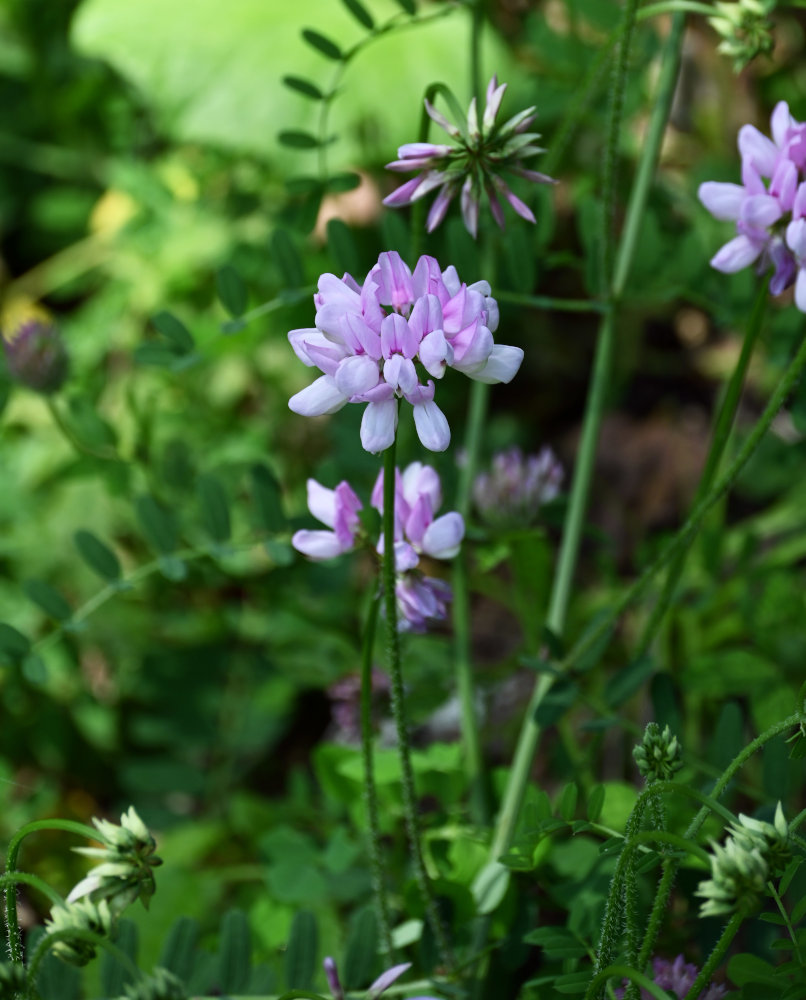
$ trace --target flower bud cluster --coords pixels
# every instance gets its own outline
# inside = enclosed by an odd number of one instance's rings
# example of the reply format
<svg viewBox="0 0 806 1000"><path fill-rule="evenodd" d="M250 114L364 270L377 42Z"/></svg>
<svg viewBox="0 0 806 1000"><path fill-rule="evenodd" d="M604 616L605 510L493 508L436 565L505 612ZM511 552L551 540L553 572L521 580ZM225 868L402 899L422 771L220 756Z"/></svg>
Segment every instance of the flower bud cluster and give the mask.
<svg viewBox="0 0 806 1000"><path fill-rule="evenodd" d="M657 781L669 781L682 766L682 748L676 736L672 734L670 727L666 725L662 733L657 723L651 721L647 726L641 743L636 745L632 752L640 773L649 785Z"/></svg>
<svg viewBox="0 0 806 1000"><path fill-rule="evenodd" d="M54 906L45 922L45 927L48 934L64 932L89 932L102 936L110 936L114 923L114 916L106 900L102 898L98 903L86 898ZM77 936L58 941L52 947L53 954L70 964L84 966L96 956L97 944Z"/></svg>
<svg viewBox="0 0 806 1000"><path fill-rule="evenodd" d="M769 17L775 5L775 0L718 0L714 5L716 13L707 19L709 23L722 39L718 46L718 51L734 60L734 69L739 72L758 55L771 53L774 47L772 32L773 26Z"/></svg>
<svg viewBox="0 0 806 1000"><path fill-rule="evenodd" d="M785 101L776 104L771 120L772 140L751 125L745 125L739 131L738 146L741 157L742 184L706 182L699 186L699 198L709 212L718 219L735 222L737 235L720 249L710 262L714 268L725 273L734 273L756 262L759 274L771 268L770 292L777 296L794 284L795 304L800 311L806 312L806 124L793 118Z"/></svg>
<svg viewBox="0 0 806 1000"><path fill-rule="evenodd" d="M321 275L314 301L316 306L315 327L292 330L287 336L298 358L309 367L316 367L324 374L289 400L289 409L304 416L330 415L349 403L367 403L361 423L361 444L368 452L380 453L394 442L398 419L398 400L402 398L413 405L415 426L421 443L431 451L444 451L450 443L450 425L434 400L434 379L441 379L448 368L454 368L476 380L488 383L509 382L519 369L524 353L519 347L495 344L492 336L498 325L498 307L487 281L463 284L452 266L443 271L434 257L421 256L412 272L396 251L383 252L361 286L347 273L340 279L332 274ZM421 381L424 372L432 378Z"/></svg>
<svg viewBox="0 0 806 1000"><path fill-rule="evenodd" d="M473 237L477 236L479 211L482 192L486 195L493 218L504 229L504 214L498 195L506 199L518 215L532 223L536 221L533 212L510 189L500 174L505 172L533 182L548 184L555 183L551 177L523 167L523 161L545 150L535 144L540 135L527 131L536 118L534 107L527 108L500 125L496 121L507 85L498 83L494 75L487 86L485 110L479 123L476 97L471 100L466 123L454 124L441 115L427 99L424 106L428 114L458 145L451 145L420 142L405 144L398 149L399 159L386 165L388 170L405 172L416 170L421 172L391 193L384 201L387 206L398 207L410 204L435 190L440 189L428 215L426 227L430 233L442 222L453 199L459 192L464 226Z"/></svg>
<svg viewBox="0 0 806 1000"><path fill-rule="evenodd" d="M67 379L69 372L69 357L61 334L57 327L45 320L31 319L20 324L15 330L1 338L10 375L18 382L42 394L49 395L58 391Z"/></svg>
<svg viewBox="0 0 806 1000"><path fill-rule="evenodd" d="M183 982L175 975L167 969L160 967L156 967L150 976L144 977L138 981L129 983L124 986L124 996L119 1000L187 1000L188 992Z"/></svg>
<svg viewBox="0 0 806 1000"><path fill-rule="evenodd" d="M402 472L396 468L394 525L396 589L400 631L423 632L429 621L445 620L451 595L450 587L444 581L423 575L418 569L421 556L447 560L457 554L465 531L463 518L456 511L435 517L442 502L441 484L438 473L431 467L415 461ZM363 505L355 492L345 480L332 491L310 478L307 485L309 508L312 514L330 530L298 530L292 538L292 546L312 559L327 559L355 549L361 539L361 526L358 514ZM383 492L384 476L381 470L372 492L370 504L383 514ZM377 552L383 553L383 536L377 542Z"/></svg>
<svg viewBox="0 0 806 1000"><path fill-rule="evenodd" d="M519 448L512 448L496 454L493 458L490 471L477 476L473 483L472 494L475 505L483 519L492 525L525 527L533 522L541 506L557 497L564 475L563 468L550 448L545 447L536 455L525 456Z"/></svg>
<svg viewBox="0 0 806 1000"><path fill-rule="evenodd" d="M120 825L94 817L93 822L99 833L103 846L73 848L78 853L101 859L102 863L92 870L89 875L75 886L67 898L69 903L86 896L91 901L107 901L115 916L139 898L146 908L155 890L153 869L163 863L155 854L156 841L133 808L121 815Z"/></svg>
<svg viewBox="0 0 806 1000"><path fill-rule="evenodd" d="M745 916L751 915L759 908L769 878L781 872L789 859L789 830L779 802L773 824L753 819L740 814L738 823L732 823L724 847L714 843L711 860L712 878L701 882L696 894L705 900L700 909L700 916L720 916L738 912Z"/></svg>

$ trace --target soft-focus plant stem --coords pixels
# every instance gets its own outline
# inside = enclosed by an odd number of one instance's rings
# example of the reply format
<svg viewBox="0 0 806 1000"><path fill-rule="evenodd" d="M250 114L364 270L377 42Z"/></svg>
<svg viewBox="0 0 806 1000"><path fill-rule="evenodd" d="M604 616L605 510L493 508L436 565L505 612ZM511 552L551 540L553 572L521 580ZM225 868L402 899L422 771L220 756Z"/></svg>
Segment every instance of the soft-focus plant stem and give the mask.
<svg viewBox="0 0 806 1000"><path fill-rule="evenodd" d="M396 579L394 537L396 467L395 462L396 441L384 452L383 523L383 586L386 623L387 655L390 671L392 708L396 727L397 747L400 764L405 822L415 873L415 878L422 898L428 922L434 934L441 963L448 968L452 966L450 950L424 863L420 839L413 769L411 761L402 672L395 588Z"/></svg>
<svg viewBox="0 0 806 1000"><path fill-rule="evenodd" d="M48 819L29 823L24 826L12 837L7 850L5 872L5 877L18 875L17 868L19 852L23 840L31 833L43 830L59 830L74 833L81 837L93 840L98 840L98 833L95 829L84 824L69 820ZM13 962L22 962L22 948L18 922L15 885L11 883L6 889L6 924L9 959ZM35 876L26 876L24 881Z"/></svg>
<svg viewBox="0 0 806 1000"><path fill-rule="evenodd" d="M382 859L378 814L377 791L374 774L372 714L373 678L373 666L372 662L380 599L373 594L364 631L362 653L360 714L363 770L364 774L364 793L369 831L371 877L382 946L385 954L389 959L392 955L392 945L391 928Z"/></svg>
<svg viewBox="0 0 806 1000"><path fill-rule="evenodd" d="M35 984L39 966L49 950L57 943L62 942L83 941L104 949L124 966L135 982L143 978L143 975L129 955L103 935L86 929L74 928L65 928L45 935L40 941L34 953L28 968L29 983Z"/></svg>
<svg viewBox="0 0 806 1000"><path fill-rule="evenodd" d="M697 1000L710 980L714 972L722 961L726 951L738 931L743 919L741 913L734 913L691 987L686 995L684 1000Z"/></svg>
<svg viewBox="0 0 806 1000"><path fill-rule="evenodd" d="M695 508L708 492L715 478L731 432L750 360L761 330L768 297L769 278L760 284L740 354L726 389L715 420L711 443L703 472L693 502ZM681 548L668 569L661 594L646 624L636 652L636 658L645 654L649 649L668 610L674 601L677 587L690 547L690 543Z"/></svg>

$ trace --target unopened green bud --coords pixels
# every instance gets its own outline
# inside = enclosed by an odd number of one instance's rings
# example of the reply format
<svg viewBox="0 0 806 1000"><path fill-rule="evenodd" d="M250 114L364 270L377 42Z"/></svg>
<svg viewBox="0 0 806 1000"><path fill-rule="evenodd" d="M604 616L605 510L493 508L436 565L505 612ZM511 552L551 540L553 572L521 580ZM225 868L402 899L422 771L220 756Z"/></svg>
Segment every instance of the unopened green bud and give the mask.
<svg viewBox="0 0 806 1000"><path fill-rule="evenodd" d="M730 835L726 841L724 847L714 843L711 860L712 878L701 882L695 894L706 899L700 909L700 916L723 916L736 912L748 917L758 910L770 873L769 866L763 852L749 840Z"/></svg>
<svg viewBox="0 0 806 1000"><path fill-rule="evenodd" d="M26 983L26 974L24 966L20 964L4 962L0 964L0 1000L16 1000L17 996L25 991Z"/></svg>
<svg viewBox="0 0 806 1000"><path fill-rule="evenodd" d="M707 19L712 27L720 36L722 40L718 47L718 51L734 60L734 68L737 73L741 70L758 55L770 53L775 45L772 35L773 26L768 16L775 7L775 0L737 0L730 2L719 1L714 4L716 13Z"/></svg>
<svg viewBox="0 0 806 1000"><path fill-rule="evenodd" d="M73 931L88 931L103 936L109 936L115 920L105 899L96 904L87 898L76 901L54 906L49 917L45 922L46 932L51 933ZM65 939L54 943L52 950L54 955L71 964L83 966L95 957L97 945L93 942L77 937L72 940L69 936Z"/></svg>
<svg viewBox="0 0 806 1000"><path fill-rule="evenodd" d="M155 890L154 869L163 863L155 853L156 841L133 808L121 816L121 825L102 819L93 818L93 822L99 832L99 838L104 846L99 848L89 847L73 848L77 852L103 861L72 889L68 897L68 903L85 896L92 901L106 900L116 915L139 898L146 908Z"/></svg>
<svg viewBox="0 0 806 1000"><path fill-rule="evenodd" d="M785 818L780 801L776 809L773 824L740 814L738 823L731 823L731 835L747 849L757 848L767 862L772 875L782 874L791 859L791 850L788 825Z"/></svg>
<svg viewBox="0 0 806 1000"><path fill-rule="evenodd" d="M9 372L16 381L38 392L48 395L57 392L66 380L69 373L69 359L63 339L59 331L53 324L37 319L25 321L11 333L3 335L2 340Z"/></svg>
<svg viewBox="0 0 806 1000"><path fill-rule="evenodd" d="M124 988L125 997L120 998L120 1000L187 1000L188 992L183 982L175 975L167 969L160 967L156 967L151 974L136 982L127 984Z"/></svg>
<svg viewBox="0 0 806 1000"><path fill-rule="evenodd" d="M669 780L682 766L682 748L676 736L673 735L669 726L665 726L662 733L656 722L650 722L647 726L641 743L635 746L633 755L639 770L649 785L656 781Z"/></svg>

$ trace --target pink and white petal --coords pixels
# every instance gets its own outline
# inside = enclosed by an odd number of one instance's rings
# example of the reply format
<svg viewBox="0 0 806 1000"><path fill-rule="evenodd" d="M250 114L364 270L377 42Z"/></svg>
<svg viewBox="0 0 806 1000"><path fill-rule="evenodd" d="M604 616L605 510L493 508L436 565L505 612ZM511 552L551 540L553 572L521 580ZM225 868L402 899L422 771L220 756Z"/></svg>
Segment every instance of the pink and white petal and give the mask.
<svg viewBox="0 0 806 1000"><path fill-rule="evenodd" d="M415 142L405 144L398 148L398 156L403 159L440 156L444 156L453 153L455 148L449 145L424 142Z"/></svg>
<svg viewBox="0 0 806 1000"><path fill-rule="evenodd" d="M358 344L369 357L377 361L382 357L382 352L380 335L365 322L364 318L355 314L349 313L344 316L344 325L347 329L345 339Z"/></svg>
<svg viewBox="0 0 806 1000"><path fill-rule="evenodd" d="M771 116L771 130L773 139L776 145L779 149L783 148L787 138L787 133L794 123L786 101L779 101L776 105Z"/></svg>
<svg viewBox="0 0 806 1000"><path fill-rule="evenodd" d="M404 500L409 509L415 504L420 496L424 496L428 499L432 513L438 510L442 502L441 482L438 474L432 466L417 462L413 462L408 465L401 475L400 488Z"/></svg>
<svg viewBox="0 0 806 1000"><path fill-rule="evenodd" d="M440 224L444 219L451 202L455 194L455 186L445 183L432 204L427 217L426 224L426 229L428 233L433 232Z"/></svg>
<svg viewBox="0 0 806 1000"><path fill-rule="evenodd" d="M358 355L343 359L338 366L335 375L335 381L339 391L349 398L367 392L380 382L380 372L378 362L366 355Z"/></svg>
<svg viewBox="0 0 806 1000"><path fill-rule="evenodd" d="M446 450L450 443L450 429L447 419L433 400L414 406L414 415L415 425L419 439L425 448L435 452L441 452Z"/></svg>
<svg viewBox="0 0 806 1000"><path fill-rule="evenodd" d="M797 308L802 312L806 313L806 270L800 268L795 284L795 291L794 295Z"/></svg>
<svg viewBox="0 0 806 1000"><path fill-rule="evenodd" d="M777 166L770 185L770 194L777 199L783 211L790 211L793 206L798 184L798 169L791 160L782 159Z"/></svg>
<svg viewBox="0 0 806 1000"><path fill-rule="evenodd" d="M783 211L781 206L775 197L766 194L751 196L745 199L741 210L740 217L742 222L753 228L765 228L772 225L781 218Z"/></svg>
<svg viewBox="0 0 806 1000"><path fill-rule="evenodd" d="M394 546L395 568L396 573L403 573L415 568L419 563L419 556L412 546L408 542L402 541L397 541ZM379 545L379 553L383 555L383 539L381 538Z"/></svg>
<svg viewBox="0 0 806 1000"><path fill-rule="evenodd" d="M398 406L396 398L379 402L372 402L368 404L363 414L360 433L362 445L366 451L377 454L387 449L394 442L398 416Z"/></svg>
<svg viewBox="0 0 806 1000"><path fill-rule="evenodd" d="M527 221L532 223L536 223L535 216L529 207L519 198L509 188L500 178L497 178L496 187L506 198L517 214Z"/></svg>
<svg viewBox="0 0 806 1000"><path fill-rule="evenodd" d="M443 314L439 298L433 294L427 294L418 296L408 320L409 325L418 343L432 331L441 330L443 325Z"/></svg>
<svg viewBox="0 0 806 1000"><path fill-rule="evenodd" d="M806 216L806 181L799 183L795 196L792 208L792 214L794 221Z"/></svg>
<svg viewBox="0 0 806 1000"><path fill-rule="evenodd" d="M433 521L433 512L429 497L422 494L417 497L405 522L404 528L405 534L414 547L419 548L428 525Z"/></svg>
<svg viewBox="0 0 806 1000"><path fill-rule="evenodd" d="M413 273L413 287L416 300L425 295L434 295L442 305L450 298L450 294L445 285L438 261L429 255L422 255L418 260Z"/></svg>
<svg viewBox="0 0 806 1000"><path fill-rule="evenodd" d="M308 343L314 343L320 346L329 345L330 343L322 332L314 328L305 328L292 330L288 334L288 338L294 352L299 360L309 367L316 367L317 363L311 358L308 352Z"/></svg>
<svg viewBox="0 0 806 1000"><path fill-rule="evenodd" d="M751 240L746 236L740 235L725 244L710 261L711 266L724 273L734 273L752 264L759 256L763 248L761 244Z"/></svg>
<svg viewBox="0 0 806 1000"><path fill-rule="evenodd" d="M427 99L424 103L429 117L453 138L457 138L461 136L461 132L459 128L454 125L439 112L434 107Z"/></svg>
<svg viewBox="0 0 806 1000"><path fill-rule="evenodd" d="M468 373L469 377L475 380L489 384L509 383L520 368L524 355L523 349L508 345L494 345L486 365L478 371Z"/></svg>
<svg viewBox="0 0 806 1000"><path fill-rule="evenodd" d="M458 552L465 533L465 526L462 516L457 512L450 512L434 520L426 529L422 539L422 551L435 558L446 559L454 557Z"/></svg>
<svg viewBox="0 0 806 1000"><path fill-rule="evenodd" d="M743 159L749 159L763 177L771 177L775 169L779 154L778 147L767 137L762 134L754 125L743 125L738 134L738 148Z"/></svg>
<svg viewBox="0 0 806 1000"><path fill-rule="evenodd" d="M709 181L701 184L698 190L698 198L708 211L716 218L723 221L734 221L739 218L741 207L747 193L743 186L731 183L713 182Z"/></svg>
<svg viewBox="0 0 806 1000"><path fill-rule="evenodd" d="M292 396L288 404L290 410L304 416L317 416L335 413L347 403L347 398L340 392L332 376L323 375L309 386Z"/></svg>
<svg viewBox="0 0 806 1000"><path fill-rule="evenodd" d="M789 223L786 230L786 244L791 249L799 263L806 262L806 218L800 218Z"/></svg>
<svg viewBox="0 0 806 1000"><path fill-rule="evenodd" d="M301 530L294 533L292 537L292 546L305 555L316 560L330 559L342 554L344 550L335 533L331 531L315 530Z"/></svg>
<svg viewBox="0 0 806 1000"><path fill-rule="evenodd" d="M455 358L452 367L466 374L470 374L481 370L487 364L494 346L494 342L492 334L488 328L482 325L477 325L461 332L452 342Z"/></svg>
<svg viewBox="0 0 806 1000"><path fill-rule="evenodd" d="M486 93L486 100L485 109L482 122L482 127L485 134L489 132L492 128L500 108L503 97L507 87L506 83L499 85L497 83L497 77L493 76L488 85Z"/></svg>
<svg viewBox="0 0 806 1000"><path fill-rule="evenodd" d="M505 219L503 209L492 186L486 184L486 192L491 213L494 220L501 229L505 229Z"/></svg>
<svg viewBox="0 0 806 1000"><path fill-rule="evenodd" d="M323 304L335 305L343 310L351 310L356 311L360 309L360 299L358 289L354 280L349 275L339 278L331 273L326 273L320 276L318 283L318 294Z"/></svg>
<svg viewBox="0 0 806 1000"><path fill-rule="evenodd" d="M389 207L398 207L410 204L422 195L416 193L420 185L422 180L422 175L418 175L397 188L383 199L383 204ZM388 165L390 169L393 169L391 165Z"/></svg>
<svg viewBox="0 0 806 1000"><path fill-rule="evenodd" d="M323 486L310 477L307 481L307 499L309 510L314 517L329 528L333 529L336 517L336 492Z"/></svg>
<svg viewBox="0 0 806 1000"><path fill-rule="evenodd" d="M403 963L394 966L384 972L372 983L367 992L366 1000L373 1000L390 986L405 972L411 967L411 963Z"/></svg>
<svg viewBox="0 0 806 1000"><path fill-rule="evenodd" d="M478 192L474 191L474 186L472 183L472 178L468 177L463 185L460 200L462 217L465 227L471 236L475 239L477 238L478 228L479 203Z"/></svg>
<svg viewBox="0 0 806 1000"><path fill-rule="evenodd" d="M418 357L420 361L430 375L436 378L442 378L447 367L452 365L454 358L453 346L447 341L442 330L435 330L425 336L420 344Z"/></svg>

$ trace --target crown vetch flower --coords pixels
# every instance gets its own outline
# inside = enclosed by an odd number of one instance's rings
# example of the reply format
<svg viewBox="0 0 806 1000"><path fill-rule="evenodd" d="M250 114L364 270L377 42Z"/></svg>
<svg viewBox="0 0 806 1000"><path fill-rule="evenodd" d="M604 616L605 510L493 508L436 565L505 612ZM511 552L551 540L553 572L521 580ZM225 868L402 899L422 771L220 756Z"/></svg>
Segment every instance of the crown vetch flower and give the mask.
<svg viewBox="0 0 806 1000"><path fill-rule="evenodd" d="M553 184L554 180L546 175L523 167L523 161L543 151L536 143L540 136L527 130L536 118L534 107L527 108L500 125L496 121L507 85L499 83L494 75L487 86L485 108L480 124L475 96L471 101L465 122L458 126L450 122L426 99L425 106L428 116L458 143L451 145L424 142L406 143L398 149L398 159L386 165L389 170L403 172L418 170L419 174L393 191L383 202L390 207L403 207L438 189L425 226L430 233L442 222L454 197L459 193L463 223L473 237L477 236L481 193L485 194L494 220L502 229L506 223L499 195L507 201L519 216L532 223L536 221L532 211L511 190L500 174L504 172L538 183Z"/></svg>
<svg viewBox="0 0 806 1000"><path fill-rule="evenodd" d="M51 395L60 389L69 375L69 357L60 330L51 323L38 319L31 319L22 323L8 335L1 337L9 372L16 381L42 394Z"/></svg>
<svg viewBox="0 0 806 1000"><path fill-rule="evenodd" d="M361 443L366 450L377 454L390 446L396 435L399 399L403 398L413 405L415 425L421 443L431 451L445 451L450 441L450 429L445 416L434 401L434 379L442 379L448 366L486 383L510 382L524 358L521 348L494 344L493 334L498 324L498 308L486 280L465 285L451 265L443 272L434 257L421 256L412 272L396 251L383 252L361 286L347 273L341 280L332 274L321 275L314 301L316 306L315 327L292 330L288 335L292 348L304 365L317 368L324 374L289 400L289 409L306 417L334 413L349 402L367 404L361 423ZM423 371L433 377L421 381Z"/></svg>
<svg viewBox="0 0 806 1000"><path fill-rule="evenodd" d="M510 524L523 526L532 522L541 506L557 497L564 475L563 468L550 448L545 447L536 455L525 456L519 448L514 447L494 455L489 473L481 473L474 479L472 493L474 502L482 518L492 524L505 525Z"/></svg>
<svg viewBox="0 0 806 1000"><path fill-rule="evenodd" d="M89 931L101 936L107 936L111 934L114 924L114 916L106 900L96 903L87 898L54 906L45 922L45 928L48 933L65 932L65 939L55 943L52 949L53 953L68 963L80 966L85 965L95 957L97 944L79 937L69 938L69 931Z"/></svg>
<svg viewBox="0 0 806 1000"><path fill-rule="evenodd" d="M358 513L363 505L348 483L344 480L332 491L310 478L307 483L308 506L314 516L332 530L299 530L293 536L291 544L301 552L315 559L327 559L351 550L355 544L360 525Z"/></svg>
<svg viewBox="0 0 806 1000"><path fill-rule="evenodd" d="M782 101L776 105L771 118L771 140L752 125L745 125L739 131L738 146L742 159L742 184L706 182L699 187L699 199L716 219L735 222L737 235L722 247L710 262L713 267L725 273L734 273L756 262L759 274L771 268L770 292L777 296L794 283L796 306L806 313L806 167L806 124L793 119L786 102Z"/></svg>

